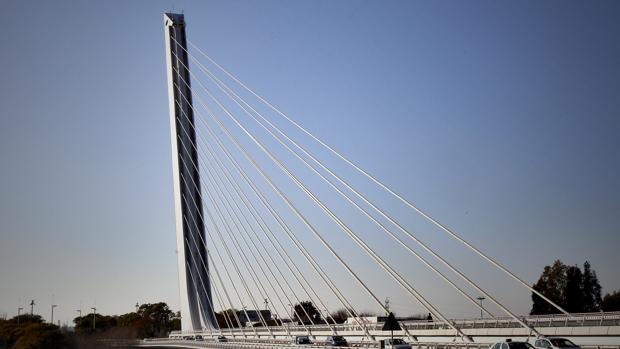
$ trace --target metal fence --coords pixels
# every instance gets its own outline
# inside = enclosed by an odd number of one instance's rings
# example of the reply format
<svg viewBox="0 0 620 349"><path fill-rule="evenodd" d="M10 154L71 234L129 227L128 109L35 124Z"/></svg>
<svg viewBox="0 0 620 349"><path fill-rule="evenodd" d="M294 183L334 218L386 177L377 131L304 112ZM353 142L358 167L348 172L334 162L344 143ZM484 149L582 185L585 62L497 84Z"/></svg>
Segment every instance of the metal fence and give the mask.
<svg viewBox="0 0 620 349"><path fill-rule="evenodd" d="M522 321L535 328L554 327L606 326L620 326L620 312L603 312L599 313L588 313L567 315L561 314L530 316L521 317ZM256 332L266 336L271 331L282 333L283 327L285 332L294 332L301 333L309 331L329 331L333 329L339 332L356 331L364 330L360 325L354 324L327 325L327 324L305 326L285 324L283 326L253 327L222 329L222 333L234 333L239 334L243 332L252 333ZM523 325L509 317L497 317L490 319L460 319L450 320L453 325L461 329L500 328L519 328ZM450 329L449 325L444 322L421 320L402 321L400 325L411 331L422 330ZM212 335L220 331L193 331L189 332L173 331L171 335L198 334ZM364 324L368 330L373 331L381 330L383 323L368 323Z"/></svg>
<svg viewBox="0 0 620 349"><path fill-rule="evenodd" d="M173 340L165 338L163 339L146 339L138 342L137 345L143 347L172 346L198 348L229 349L272 349L276 348L283 349L300 349L300 347L311 349L326 348L322 343L316 343L313 345L297 345L293 344L289 341L277 340L237 340L225 343L217 342L212 339L207 339L202 341L190 340ZM411 344L412 349L489 349L489 343L444 342L416 342ZM343 349L356 348L378 348L378 343L374 342L351 342L348 347L339 347ZM620 345L591 346L585 345L581 349L620 349Z"/></svg>

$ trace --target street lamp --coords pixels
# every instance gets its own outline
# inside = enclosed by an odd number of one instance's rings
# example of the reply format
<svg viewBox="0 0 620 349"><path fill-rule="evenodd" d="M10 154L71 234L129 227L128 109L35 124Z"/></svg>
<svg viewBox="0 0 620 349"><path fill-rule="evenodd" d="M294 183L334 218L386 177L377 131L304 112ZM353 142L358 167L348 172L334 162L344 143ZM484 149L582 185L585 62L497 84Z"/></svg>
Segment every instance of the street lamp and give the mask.
<svg viewBox="0 0 620 349"><path fill-rule="evenodd" d="M22 307L18 307L18 311L17 320L18 328L20 324L20 316L21 312L23 309Z"/></svg>
<svg viewBox="0 0 620 349"><path fill-rule="evenodd" d="M485 297L480 296L476 298L478 299L477 300L481 301L480 302L480 316L481 314L480 318L483 319L483 312L482 301L486 299Z"/></svg>
<svg viewBox="0 0 620 349"><path fill-rule="evenodd" d="M51 324L54 324L54 308L58 306L54 304L52 304L51 307Z"/></svg>
<svg viewBox="0 0 620 349"><path fill-rule="evenodd" d="M31 316L33 316L33 310L35 303L34 299L33 301L32 299L30 303L31 309Z"/></svg>
<svg viewBox="0 0 620 349"><path fill-rule="evenodd" d="M91 308L93 311L93 331L95 330L96 318L96 307L91 307Z"/></svg>

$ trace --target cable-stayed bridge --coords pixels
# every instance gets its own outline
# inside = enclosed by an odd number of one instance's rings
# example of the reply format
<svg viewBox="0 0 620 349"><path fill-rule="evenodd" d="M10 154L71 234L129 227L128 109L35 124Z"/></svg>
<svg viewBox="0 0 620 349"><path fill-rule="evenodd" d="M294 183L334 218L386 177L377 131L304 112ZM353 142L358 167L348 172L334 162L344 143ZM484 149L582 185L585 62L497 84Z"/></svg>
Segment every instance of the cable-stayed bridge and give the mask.
<svg viewBox="0 0 620 349"><path fill-rule="evenodd" d="M438 220L306 129L215 61L202 49L187 39L183 14L166 13L164 17L170 112L182 330L165 341L148 341L142 345L188 347L238 345L286 346L294 336L307 335L319 344L330 335L343 335L352 343L372 346L390 333L383 330L385 316L391 312L389 301L379 295L395 288L406 302L429 317L424 319L396 318L396 335L414 343L446 343L480 346L499 338L509 337L526 339L544 336L565 336L589 344L620 344L620 313L572 314L545 297L508 268ZM527 295L533 293L558 313L552 316L523 316L514 312L498 293L476 281L480 276L467 271L433 246L412 228L411 220L400 217L384 199L376 199L377 193L389 198L410 216L423 222L476 257L481 265L491 268ZM449 310L424 286L429 280L411 276L407 269L413 264L427 272L455 297L481 314L480 318L456 320L449 316ZM382 316L363 316L358 299L372 302ZM233 345L211 342L217 336L227 336ZM193 339L207 340L201 343L187 344Z"/></svg>

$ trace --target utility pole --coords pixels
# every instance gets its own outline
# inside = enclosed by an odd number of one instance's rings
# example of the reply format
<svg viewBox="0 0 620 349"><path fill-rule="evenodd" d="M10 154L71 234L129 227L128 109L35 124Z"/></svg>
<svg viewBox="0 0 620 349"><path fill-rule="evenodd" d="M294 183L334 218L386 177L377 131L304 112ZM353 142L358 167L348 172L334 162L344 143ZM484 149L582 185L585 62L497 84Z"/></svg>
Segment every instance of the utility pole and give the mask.
<svg viewBox="0 0 620 349"><path fill-rule="evenodd" d="M35 303L34 299L33 301L32 299L30 303L31 309L31 316L33 316L33 310Z"/></svg>
<svg viewBox="0 0 620 349"><path fill-rule="evenodd" d="M96 320L96 307L91 307L91 308L93 311L93 323L92 321L93 327L93 331L95 330Z"/></svg>
<svg viewBox="0 0 620 349"><path fill-rule="evenodd" d="M477 300L481 301L480 302L480 318L483 319L483 314L482 301L486 299L485 297L480 296L476 298L478 299Z"/></svg>
<svg viewBox="0 0 620 349"><path fill-rule="evenodd" d="M51 307L51 319L50 323L53 324L54 324L54 308L58 306L54 304L52 304Z"/></svg>

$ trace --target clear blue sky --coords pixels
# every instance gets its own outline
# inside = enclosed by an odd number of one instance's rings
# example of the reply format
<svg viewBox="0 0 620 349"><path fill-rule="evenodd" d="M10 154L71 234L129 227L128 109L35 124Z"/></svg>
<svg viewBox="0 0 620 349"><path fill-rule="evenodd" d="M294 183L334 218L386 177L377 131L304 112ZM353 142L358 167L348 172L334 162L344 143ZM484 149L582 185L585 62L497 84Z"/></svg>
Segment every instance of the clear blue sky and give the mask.
<svg viewBox="0 0 620 349"><path fill-rule="evenodd" d="M605 292L620 288L618 214L620 207L620 3L608 1L453 2L449 1L214 1L200 2L164 1L52 2L4 1L2 10L0 109L0 312L12 315L34 297L38 311L47 319L53 294L59 320L70 323L81 303L84 312L95 304L103 314L130 312L136 302L166 301L176 309L178 301L167 94L162 13L170 9L185 10L189 38L305 126L452 227L532 284L545 266L558 258L571 265L591 261ZM425 237L489 288L501 292L505 301L521 314L529 310L529 294L495 272L481 272L474 257L430 231ZM452 316L472 316L477 312L431 284L421 286ZM394 306L403 313L421 311L391 287L378 286L382 297L391 296ZM409 256L396 254L394 262L407 270ZM365 297L353 297L361 308L376 309ZM351 254L356 267L372 269L369 262ZM401 215L408 214L393 203L387 204Z"/></svg>

